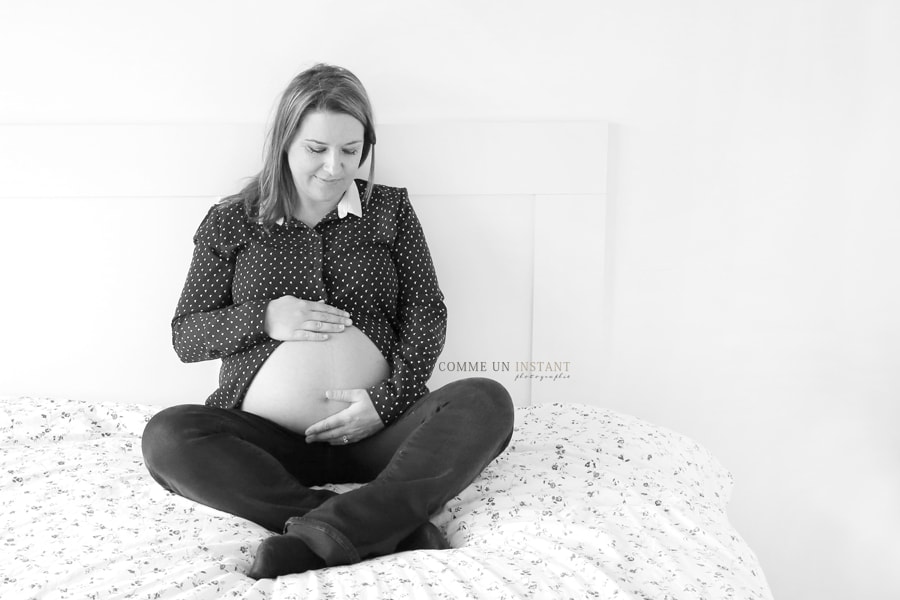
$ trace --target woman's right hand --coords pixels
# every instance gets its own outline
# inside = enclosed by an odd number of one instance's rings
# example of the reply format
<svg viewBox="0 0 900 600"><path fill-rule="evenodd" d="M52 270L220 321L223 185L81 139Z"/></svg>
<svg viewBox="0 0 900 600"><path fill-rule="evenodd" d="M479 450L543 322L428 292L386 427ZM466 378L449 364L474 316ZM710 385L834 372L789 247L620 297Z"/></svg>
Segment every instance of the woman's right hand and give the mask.
<svg viewBox="0 0 900 600"><path fill-rule="evenodd" d="M348 312L321 302L316 302L300 299L294 296L286 295L269 302L265 310L264 323L264 331L271 338L284 341L320 341L328 339L328 333L335 333L343 331L345 327L352 324Z"/></svg>

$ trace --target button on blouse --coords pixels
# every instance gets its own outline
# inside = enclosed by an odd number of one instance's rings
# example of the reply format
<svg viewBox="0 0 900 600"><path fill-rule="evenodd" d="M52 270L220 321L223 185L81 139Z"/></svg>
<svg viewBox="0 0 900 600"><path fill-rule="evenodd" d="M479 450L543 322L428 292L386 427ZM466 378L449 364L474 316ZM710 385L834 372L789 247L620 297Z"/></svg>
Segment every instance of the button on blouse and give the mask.
<svg viewBox="0 0 900 600"><path fill-rule="evenodd" d="M242 202L212 206L194 235L194 252L186 282L172 322L173 344L180 359L186 362L222 359L218 388L206 400L207 405L237 409L254 375L281 342L268 337L263 328L267 302L285 295L326 303L349 312L355 326L371 339L390 366L390 376L367 390L382 421L390 425L429 389L425 386L445 342L446 310L422 229L410 203L406 189L375 185L359 216L334 209L312 228L293 218L266 231L254 216L247 215ZM367 181L355 180L360 197L364 197Z"/></svg>

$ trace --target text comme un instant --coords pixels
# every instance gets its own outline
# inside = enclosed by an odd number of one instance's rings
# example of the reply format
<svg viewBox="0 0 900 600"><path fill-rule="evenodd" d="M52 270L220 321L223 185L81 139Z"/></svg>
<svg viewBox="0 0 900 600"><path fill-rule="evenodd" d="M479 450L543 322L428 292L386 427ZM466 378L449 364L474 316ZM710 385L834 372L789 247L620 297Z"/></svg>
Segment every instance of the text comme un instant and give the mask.
<svg viewBox="0 0 900 600"><path fill-rule="evenodd" d="M513 370L519 372L541 372L558 373L570 371L571 361L489 361L453 361L447 362L442 360L437 366L439 371L457 372L501 372Z"/></svg>

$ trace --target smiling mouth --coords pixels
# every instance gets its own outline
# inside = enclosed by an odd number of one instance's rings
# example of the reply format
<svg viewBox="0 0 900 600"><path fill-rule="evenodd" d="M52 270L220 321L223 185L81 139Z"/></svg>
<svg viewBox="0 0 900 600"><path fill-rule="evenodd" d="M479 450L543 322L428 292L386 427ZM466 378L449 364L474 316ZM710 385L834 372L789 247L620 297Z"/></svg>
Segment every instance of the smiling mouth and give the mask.
<svg viewBox="0 0 900 600"><path fill-rule="evenodd" d="M326 179L319 177L316 178L318 179L324 183L331 184L337 183L343 180L341 178L333 179Z"/></svg>

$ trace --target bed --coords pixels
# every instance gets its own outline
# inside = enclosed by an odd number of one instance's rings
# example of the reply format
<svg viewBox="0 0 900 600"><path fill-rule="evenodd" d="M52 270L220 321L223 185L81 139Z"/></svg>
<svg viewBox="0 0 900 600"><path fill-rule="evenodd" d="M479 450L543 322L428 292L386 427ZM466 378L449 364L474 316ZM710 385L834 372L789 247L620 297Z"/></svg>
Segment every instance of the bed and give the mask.
<svg viewBox="0 0 900 600"><path fill-rule="evenodd" d="M0 278L19 289L48 292L5 294L0 324L9 343L0 349L0 458L3 464L0 599L96 598L397 599L767 599L772 597L755 555L728 520L726 509L732 486L731 474L696 442L645 421L606 409L611 402L596 390L611 351L605 200L608 127L604 122L458 122L379 125L378 182L407 187L429 243L450 316L446 344L428 386L433 388L466 375L492 377L505 385L516 403L516 429L509 449L432 519L450 540L452 550L406 552L353 565L258 582L245 575L266 530L167 493L145 472L139 440L146 420L163 406L201 401L215 388L216 362L181 365L172 351L168 326L190 258L192 232L215 198L239 187L239 176L255 172L264 129L261 124L32 125L0 127L0 192L5 228L0 243ZM51 146L68 158L47 171L42 149ZM559 314L578 316L576 326L559 327ZM57 290L71 290L61 313ZM36 205L53 219L34 219ZM62 315L61 319L34 319L28 315ZM46 290L47 273L53 273L54 289Z"/></svg>
<svg viewBox="0 0 900 600"><path fill-rule="evenodd" d="M772 597L755 555L728 521L726 509L732 485L731 474L699 444L681 435L630 416L582 404L538 404L517 409L517 426L509 449L475 481L432 519L451 542L451 550L406 552L358 563L258 582L246 576L257 546L270 533L248 521L196 504L165 491L146 474L139 448L143 425L158 408L150 405L79 401L44 397L11 397L0 400L0 458L2 462L3 558L0 568L0 597L7 599L80 598L259 599L515 599L522 598L675 599L768 599Z"/></svg>

